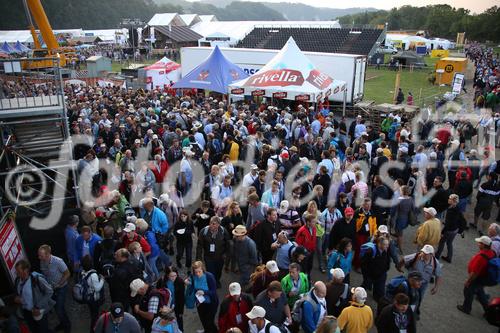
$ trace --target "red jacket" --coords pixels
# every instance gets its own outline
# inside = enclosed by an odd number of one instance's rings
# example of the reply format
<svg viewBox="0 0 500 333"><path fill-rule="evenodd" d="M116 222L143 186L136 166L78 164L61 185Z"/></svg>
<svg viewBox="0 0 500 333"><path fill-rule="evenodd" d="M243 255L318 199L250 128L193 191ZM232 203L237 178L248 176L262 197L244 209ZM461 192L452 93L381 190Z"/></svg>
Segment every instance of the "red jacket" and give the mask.
<svg viewBox="0 0 500 333"><path fill-rule="evenodd" d="M158 170L155 164L155 162L151 162L150 167L150 168L154 175L156 180L156 183L163 183L164 178L169 168L168 162L164 160L162 160L160 166L160 170Z"/></svg>
<svg viewBox="0 0 500 333"><path fill-rule="evenodd" d="M487 250L482 250L471 258L468 265L468 273L474 272L477 276L485 276L487 273L487 267L489 259L493 258L496 256L496 255L493 250L489 249ZM487 256L489 258L488 260L483 256Z"/></svg>
<svg viewBox="0 0 500 333"><path fill-rule="evenodd" d="M248 333L248 321L249 319L246 315L246 313L250 312L253 306L251 299L248 295L242 293L241 295L239 304L229 295L227 295L222 302L220 308L218 323L219 328L218 333L224 333L228 330L233 327L237 327L244 333ZM238 323L236 317L239 313L241 321Z"/></svg>
<svg viewBox="0 0 500 333"><path fill-rule="evenodd" d="M125 234L122 239L122 243L123 247L124 248L128 249L128 247L132 242L137 241L141 245L142 251L142 252L146 254L151 253L151 247L145 238L137 234L134 236L133 240L129 240L129 239L126 234Z"/></svg>
<svg viewBox="0 0 500 333"><path fill-rule="evenodd" d="M297 230L296 238L295 240L297 244L306 248L311 253L315 251L316 247L316 228L312 228L312 234L311 234L307 225L303 225L305 226L300 227L298 231Z"/></svg>

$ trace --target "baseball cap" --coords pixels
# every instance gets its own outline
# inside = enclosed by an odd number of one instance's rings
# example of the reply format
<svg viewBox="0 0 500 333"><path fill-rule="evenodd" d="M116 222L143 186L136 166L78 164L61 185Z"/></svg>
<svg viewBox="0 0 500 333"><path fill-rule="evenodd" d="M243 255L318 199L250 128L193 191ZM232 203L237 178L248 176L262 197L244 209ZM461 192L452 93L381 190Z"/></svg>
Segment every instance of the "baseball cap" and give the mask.
<svg viewBox="0 0 500 333"><path fill-rule="evenodd" d="M408 277L409 279L413 279L421 281L423 278L423 277L422 273L417 271L414 271L410 273L409 272Z"/></svg>
<svg viewBox="0 0 500 333"><path fill-rule="evenodd" d="M130 283L131 297L135 297L137 294L139 289L143 288L145 286L145 282L140 279L135 279Z"/></svg>
<svg viewBox="0 0 500 333"><path fill-rule="evenodd" d="M134 143L139 144L141 143L141 140L139 139L135 139Z"/></svg>
<svg viewBox="0 0 500 333"><path fill-rule="evenodd" d="M287 151L283 151L280 156L283 158L289 158L289 153Z"/></svg>
<svg viewBox="0 0 500 333"><path fill-rule="evenodd" d="M367 298L367 294L365 289L362 287L351 288L351 293L352 293L356 302L359 303L364 304Z"/></svg>
<svg viewBox="0 0 500 333"><path fill-rule="evenodd" d="M336 279L343 279L345 278L345 274L342 269L338 268L332 268L330 271L331 275Z"/></svg>
<svg viewBox="0 0 500 333"><path fill-rule="evenodd" d="M123 306L121 303L117 302L111 305L110 312L112 317L115 318L123 317L124 315L124 311Z"/></svg>
<svg viewBox="0 0 500 333"><path fill-rule="evenodd" d="M344 214L347 215L354 215L354 211L353 208L349 207L347 207L346 209L345 207Z"/></svg>
<svg viewBox="0 0 500 333"><path fill-rule="evenodd" d="M427 244L422 247L421 251L426 254L434 254L434 249L432 245Z"/></svg>
<svg viewBox="0 0 500 333"><path fill-rule="evenodd" d="M275 273L279 272L279 269L277 265L276 261L272 260L266 263L266 267L271 273Z"/></svg>
<svg viewBox="0 0 500 333"><path fill-rule="evenodd" d="M260 318L264 318L266 314L266 313L265 309L259 306L254 306L250 312L246 313L246 316L250 319Z"/></svg>
<svg viewBox="0 0 500 333"><path fill-rule="evenodd" d="M250 166L251 170L258 170L259 169L257 165L253 164Z"/></svg>
<svg viewBox="0 0 500 333"><path fill-rule="evenodd" d="M476 242L481 243L488 246L491 246L492 241L490 237L486 236L482 236L480 237L475 239Z"/></svg>
<svg viewBox="0 0 500 333"><path fill-rule="evenodd" d="M241 287L239 283L235 282L234 282L229 285L229 293L231 296L240 295L241 293Z"/></svg>
<svg viewBox="0 0 500 333"><path fill-rule="evenodd" d="M136 229L136 225L132 223L127 223L124 229L123 230L124 232L128 232L135 231Z"/></svg>
<svg viewBox="0 0 500 333"><path fill-rule="evenodd" d="M388 228L386 225L381 225L378 227L378 231L381 233L389 233Z"/></svg>
<svg viewBox="0 0 500 333"><path fill-rule="evenodd" d="M432 207L430 207L422 209L425 210L423 211L433 216L436 216L437 214L437 213L436 209Z"/></svg>

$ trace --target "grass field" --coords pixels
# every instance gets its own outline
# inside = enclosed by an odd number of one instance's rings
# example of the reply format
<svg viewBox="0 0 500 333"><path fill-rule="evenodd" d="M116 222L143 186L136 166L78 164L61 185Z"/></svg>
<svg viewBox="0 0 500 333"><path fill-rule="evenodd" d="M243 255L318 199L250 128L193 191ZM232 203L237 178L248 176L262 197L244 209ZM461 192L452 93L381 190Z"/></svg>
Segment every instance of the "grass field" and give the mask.
<svg viewBox="0 0 500 333"><path fill-rule="evenodd" d="M414 105L431 104L435 96L438 96L452 89L448 86L442 87L429 83L428 78L430 74L434 72L434 66L438 58L425 57L424 59L427 65L425 69L412 71L406 70L401 72L400 86L406 97L410 91L414 97ZM364 100L374 100L377 104L384 103L392 103L394 92L396 75L396 71L385 69L378 70L374 67L368 67L366 75L365 90Z"/></svg>

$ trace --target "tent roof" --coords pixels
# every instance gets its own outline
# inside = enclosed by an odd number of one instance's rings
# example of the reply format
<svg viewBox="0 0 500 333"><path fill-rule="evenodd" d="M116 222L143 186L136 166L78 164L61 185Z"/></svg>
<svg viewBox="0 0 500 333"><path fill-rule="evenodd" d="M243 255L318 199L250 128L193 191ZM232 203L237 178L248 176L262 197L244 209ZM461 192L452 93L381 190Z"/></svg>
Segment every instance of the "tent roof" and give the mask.
<svg viewBox="0 0 500 333"><path fill-rule="evenodd" d="M293 99L298 95L306 94L310 95L309 100L315 100L317 97L337 93L341 89L345 89L345 82L333 79L328 75L317 70L315 65L309 60L299 48L291 36L284 47L259 71L248 78L234 83L230 87L248 89L248 92L258 90L265 90L265 96L271 96L275 92L287 92L286 99Z"/></svg>
<svg viewBox="0 0 500 333"><path fill-rule="evenodd" d="M177 42L192 42L197 41L203 37L189 28L189 27L174 26L168 27L160 26L156 26L154 30Z"/></svg>
<svg viewBox="0 0 500 333"><path fill-rule="evenodd" d="M200 16L199 18L198 14L181 14L183 15L179 15L179 16L187 26L190 26L201 21Z"/></svg>
<svg viewBox="0 0 500 333"><path fill-rule="evenodd" d="M217 46L216 47L206 60L196 67L178 82L174 84L173 88L195 88L215 91L223 94L227 93L228 86L233 82L249 76L239 67L230 61L225 57Z"/></svg>
<svg viewBox="0 0 500 333"><path fill-rule="evenodd" d="M167 74L168 73L177 69L180 68L180 64L177 63L173 61L166 57L164 57L157 62L144 68L144 69L149 70L165 70Z"/></svg>
<svg viewBox="0 0 500 333"><path fill-rule="evenodd" d="M204 22L212 22L210 21L214 22L218 21L215 15L199 15L200 20Z"/></svg>
<svg viewBox="0 0 500 333"><path fill-rule="evenodd" d="M6 42L5 41L1 47L1 50L6 53L8 54L15 53L19 52L10 45Z"/></svg>
<svg viewBox="0 0 500 333"><path fill-rule="evenodd" d="M403 51L398 53L393 56L394 58L398 58L415 59L421 60L423 61L422 57L415 52L413 51Z"/></svg>
<svg viewBox="0 0 500 333"><path fill-rule="evenodd" d="M176 13L156 13L150 20L147 25L150 26L166 26L170 25L177 26L184 26L186 25L179 15Z"/></svg>
<svg viewBox="0 0 500 333"><path fill-rule="evenodd" d="M22 44L21 44L18 40L14 46L15 49L22 53L30 51L30 48L29 48Z"/></svg>

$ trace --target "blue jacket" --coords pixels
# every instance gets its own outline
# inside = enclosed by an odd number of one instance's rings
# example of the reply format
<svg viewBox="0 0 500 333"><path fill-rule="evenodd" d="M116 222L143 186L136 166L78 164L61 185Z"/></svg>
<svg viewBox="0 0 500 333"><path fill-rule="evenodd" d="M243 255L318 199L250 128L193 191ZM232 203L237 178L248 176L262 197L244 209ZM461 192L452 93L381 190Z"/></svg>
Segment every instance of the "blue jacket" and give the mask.
<svg viewBox="0 0 500 333"><path fill-rule="evenodd" d="M167 233L169 227L169 223L168 219L166 215L162 210L157 207L154 207L151 219L149 225L150 223L150 229L155 233L159 233L163 234ZM146 210L142 208L140 210L141 216L143 219L146 215Z"/></svg>
<svg viewBox="0 0 500 333"><path fill-rule="evenodd" d="M73 260L75 262L79 263L81 259L83 256L83 246L84 242L83 237L80 235L76 238L75 243L75 256ZM97 243L102 240L102 238L96 234L92 233L91 237L89 241L89 253L92 258L94 254L94 250Z"/></svg>
<svg viewBox="0 0 500 333"><path fill-rule="evenodd" d="M312 290L307 294L311 300L305 300L303 303L303 312L301 325L305 333L312 333L316 330L319 317L321 313L321 305L317 301L317 299L314 294ZM310 303L314 301L314 306Z"/></svg>
<svg viewBox="0 0 500 333"><path fill-rule="evenodd" d="M148 230L144 235L144 236L151 247L151 252L150 257L152 257L153 258L158 256L160 252L160 249L156 239L156 237L154 233L152 231Z"/></svg>
<svg viewBox="0 0 500 333"><path fill-rule="evenodd" d="M340 260L339 265L340 267L343 271L345 275L349 274L352 269L353 251L350 251L347 256L345 258L344 254L340 254L336 251L334 251L329 255L327 265L328 279L330 280L332 277L330 271L335 265L338 259L339 254L340 256Z"/></svg>

